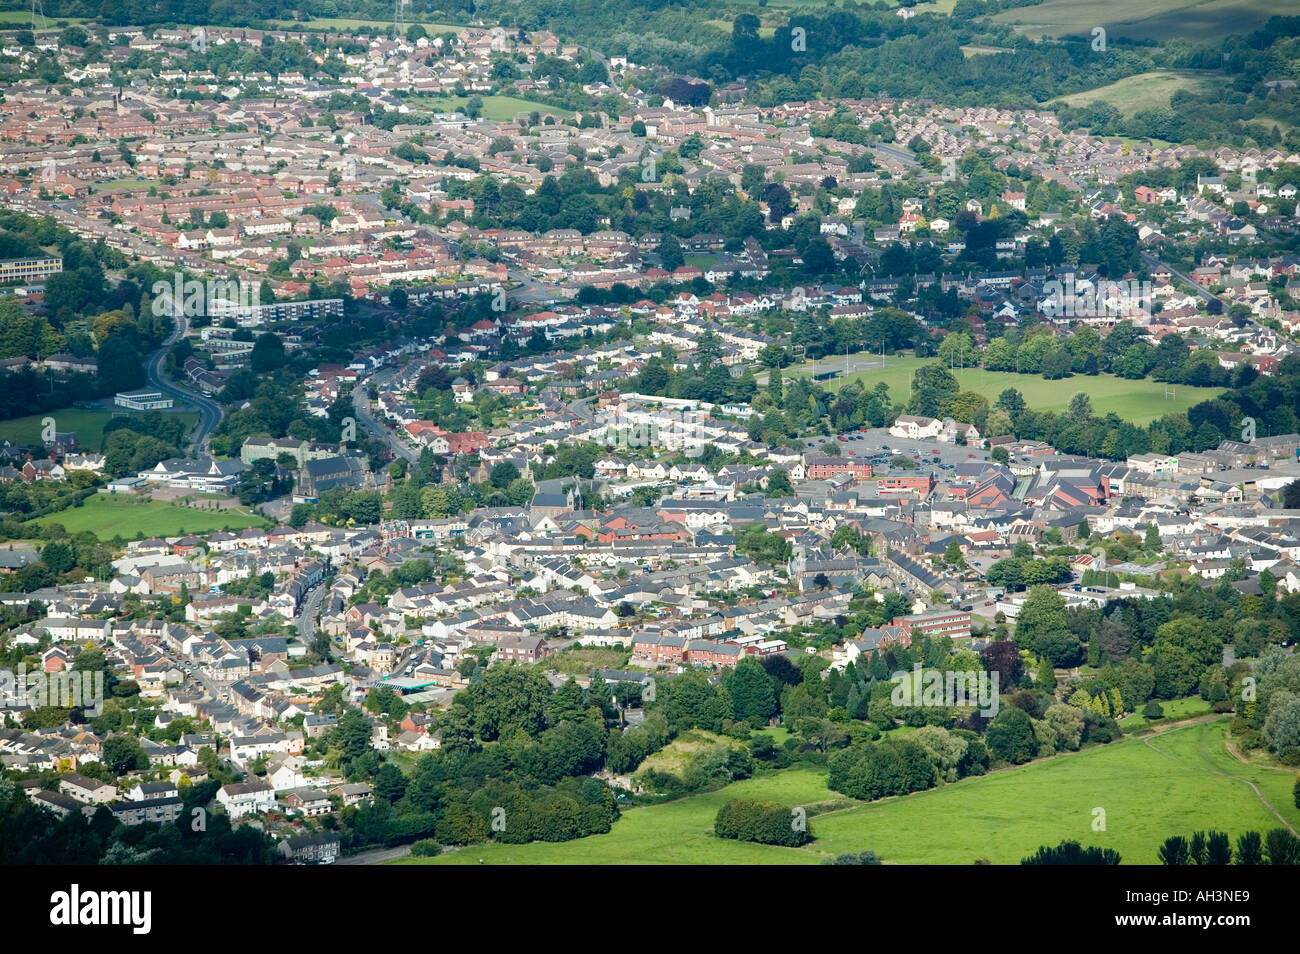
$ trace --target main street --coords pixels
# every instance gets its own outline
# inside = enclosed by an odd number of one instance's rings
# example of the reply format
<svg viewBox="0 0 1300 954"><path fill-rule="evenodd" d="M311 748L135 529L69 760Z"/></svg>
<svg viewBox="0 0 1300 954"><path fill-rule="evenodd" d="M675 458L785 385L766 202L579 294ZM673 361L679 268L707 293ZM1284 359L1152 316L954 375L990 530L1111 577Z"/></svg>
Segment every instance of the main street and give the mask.
<svg viewBox="0 0 1300 954"><path fill-rule="evenodd" d="M323 584L319 584L308 592L296 620L296 627L300 641L309 645L315 633L315 622L321 603L328 592L328 588Z"/></svg>
<svg viewBox="0 0 1300 954"><path fill-rule="evenodd" d="M412 464L419 461L419 453L409 446L375 415L368 390L369 383L380 385L391 379L395 371L390 369L380 371L371 377L358 381L352 392L354 408L358 423L366 430L376 437L386 442L395 455L400 456Z"/></svg>

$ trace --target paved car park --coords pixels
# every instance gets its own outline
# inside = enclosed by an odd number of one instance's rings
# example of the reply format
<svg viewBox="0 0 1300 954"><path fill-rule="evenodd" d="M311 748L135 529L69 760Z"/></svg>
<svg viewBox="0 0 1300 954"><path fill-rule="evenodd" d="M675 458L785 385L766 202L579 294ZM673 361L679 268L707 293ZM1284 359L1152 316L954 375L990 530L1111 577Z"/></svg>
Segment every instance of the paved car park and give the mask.
<svg viewBox="0 0 1300 954"><path fill-rule="evenodd" d="M914 440L893 436L885 427L855 431L848 431L828 437L821 437L803 441L806 451L815 456L820 453L819 448L828 441L838 444L841 457L865 458L871 462L876 473L894 472L899 473L907 472L907 468L896 468L890 462L894 456L901 455L914 461L917 470L933 471L938 479L953 472L958 464L989 460L989 452L973 446L964 446L940 442L934 439Z"/></svg>

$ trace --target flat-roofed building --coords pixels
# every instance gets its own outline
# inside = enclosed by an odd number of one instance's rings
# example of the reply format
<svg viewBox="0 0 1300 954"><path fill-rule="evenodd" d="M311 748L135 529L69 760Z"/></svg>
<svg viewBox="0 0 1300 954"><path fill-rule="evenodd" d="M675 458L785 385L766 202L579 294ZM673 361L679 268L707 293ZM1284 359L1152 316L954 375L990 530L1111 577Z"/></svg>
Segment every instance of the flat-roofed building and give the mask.
<svg viewBox="0 0 1300 954"><path fill-rule="evenodd" d="M24 258L0 260L0 283L27 282L43 279L62 271L62 259L58 257L43 257L41 258Z"/></svg>
<svg viewBox="0 0 1300 954"><path fill-rule="evenodd" d="M118 392L113 399L116 406L138 411L170 409L174 406L174 398L158 390L144 389L139 389L134 391Z"/></svg>

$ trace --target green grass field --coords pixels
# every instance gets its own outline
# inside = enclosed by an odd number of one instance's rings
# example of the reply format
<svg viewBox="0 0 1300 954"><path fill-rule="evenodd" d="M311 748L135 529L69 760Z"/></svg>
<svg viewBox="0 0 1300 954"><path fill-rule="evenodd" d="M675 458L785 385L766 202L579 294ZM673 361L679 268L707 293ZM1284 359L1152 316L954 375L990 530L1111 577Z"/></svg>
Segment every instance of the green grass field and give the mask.
<svg viewBox="0 0 1300 954"><path fill-rule="evenodd" d="M90 185L90 192L114 192L138 189L145 189L158 183L147 180L135 179L116 179L95 182Z"/></svg>
<svg viewBox="0 0 1300 954"><path fill-rule="evenodd" d="M1030 409L1064 411L1074 393L1084 392L1090 395L1096 414L1113 412L1135 424L1144 424L1167 413L1182 413L1199 402L1217 396L1222 390L1178 385L1174 397L1165 399L1165 384L1148 380L1128 380L1109 375L1077 375L1061 380L1047 380L1039 375L987 371L980 368L965 368L954 372L963 389L981 393L993 404L1004 389L1020 389ZM910 396L911 380L916 370L923 365L935 363L937 359L886 357L886 367L852 372L822 383L829 389L835 389L852 380L861 380L868 389L881 381L886 382L895 405L906 403ZM786 378L845 368L843 357L792 366L782 373ZM850 359L871 359L863 353Z"/></svg>
<svg viewBox="0 0 1300 954"><path fill-rule="evenodd" d="M730 798L749 797L808 807L820 802L838 802L842 797L826 789L823 774L796 767L780 773L737 783L718 791L651 807L626 810L609 834L592 836L569 843L534 843L526 845L475 845L431 859L403 859L397 863L475 864L480 861L497 864L814 864L821 858L814 852L716 839L711 830L718 809ZM818 819L811 819L815 832Z"/></svg>
<svg viewBox="0 0 1300 954"><path fill-rule="evenodd" d="M824 773L801 767L737 783L719 791L654 806L626 810L610 832L571 842L521 845L480 844L431 859L405 859L400 863L597 864L809 864L838 853L872 849L890 863L967 865L982 857L996 864L1015 864L1041 846L1067 840L1119 850L1125 864L1154 864L1159 846L1167 836L1214 828L1235 837L1246 830L1268 830L1281 824L1262 798L1293 827L1300 825L1300 814L1292 799L1295 771L1240 763L1224 747L1225 720L1183 727L1143 739L1135 738L1037 762L908 796L869 803L850 802L825 787ZM735 797L761 798L807 809L815 842L801 850L720 841L710 833L719 806ZM1092 830L1097 807L1105 810L1105 831Z"/></svg>
<svg viewBox="0 0 1300 954"><path fill-rule="evenodd" d="M43 414L33 415L0 421L0 438L6 439L23 446L33 447L41 445L42 422L45 417L54 417L57 430L62 432L73 431L77 433L82 449L88 452L99 452L102 448L104 426L115 415L111 412L71 408L64 408ZM180 412L187 434L198 421L198 414L190 412Z"/></svg>
<svg viewBox="0 0 1300 954"><path fill-rule="evenodd" d="M83 506L62 511L35 520L37 525L61 524L69 533L92 532L102 540L109 540L117 536L130 540L156 536L175 536L184 533L208 533L225 529L238 530L251 526L270 527L270 522L244 508L220 511L210 511L187 508L164 502L144 501L132 496L97 495L87 499Z"/></svg>
<svg viewBox="0 0 1300 954"><path fill-rule="evenodd" d="M1062 103L1074 107L1086 106L1099 101L1110 104L1127 116L1139 111L1170 106L1171 95L1181 89L1199 93L1215 82L1222 82L1221 74L1202 71L1161 71L1137 74L1108 85L1058 98L1048 103Z"/></svg>
<svg viewBox="0 0 1300 954"><path fill-rule="evenodd" d="M1210 703L1198 696L1194 696L1160 703L1165 716L1153 723L1138 712L1121 719L1120 724L1126 733L1171 721L1181 720L1208 714L1212 711Z"/></svg>
<svg viewBox="0 0 1300 954"><path fill-rule="evenodd" d="M543 114L548 113L563 118L573 116L572 111L517 97L498 95L481 96L483 101L482 118L495 121L507 121L512 120L521 113L527 113L535 110ZM438 112L452 112L458 109L462 109L468 104L468 97L419 95L411 97L407 102L424 106Z"/></svg>
<svg viewBox="0 0 1300 954"><path fill-rule="evenodd" d="M585 676L597 669L617 669L626 665L631 651L621 649L593 647L580 647L574 646L546 658L544 668L554 668L560 673L573 676Z"/></svg>
<svg viewBox="0 0 1300 954"><path fill-rule="evenodd" d="M774 726L758 730L753 734L763 734L769 736L775 745L782 746L790 736L790 731L784 726Z"/></svg>
<svg viewBox="0 0 1300 954"><path fill-rule="evenodd" d="M710 27L728 35L730 35L733 29L733 24L731 20L717 19L701 20L702 25ZM775 36L776 28L773 26L760 26L758 33L760 37L769 39Z"/></svg>
<svg viewBox="0 0 1300 954"><path fill-rule="evenodd" d="M916 4L915 8L918 13L932 13L946 15L951 15L956 4L957 0L933 0L933 2L924 2Z"/></svg>
<svg viewBox="0 0 1300 954"><path fill-rule="evenodd" d="M1270 16L1284 12L1274 0L1144 0L1140 5L1127 0L1091 0L1087 4L1073 0L1046 0L1036 5L1006 10L993 16L994 21L1014 25L1018 31L1030 37L1091 36L1091 30L1098 25L1106 29L1108 38L1148 39L1160 42L1179 37L1194 41L1220 41L1229 34L1247 34L1261 27Z"/></svg>
<svg viewBox="0 0 1300 954"><path fill-rule="evenodd" d="M0 11L0 24L9 27L30 28L32 23L32 14L30 8L15 10L6 10ZM47 28L51 30L60 29L72 25L78 25L91 22L84 18L70 17L64 17L56 18L52 16L45 17L44 26L39 15L36 19L37 33Z"/></svg>

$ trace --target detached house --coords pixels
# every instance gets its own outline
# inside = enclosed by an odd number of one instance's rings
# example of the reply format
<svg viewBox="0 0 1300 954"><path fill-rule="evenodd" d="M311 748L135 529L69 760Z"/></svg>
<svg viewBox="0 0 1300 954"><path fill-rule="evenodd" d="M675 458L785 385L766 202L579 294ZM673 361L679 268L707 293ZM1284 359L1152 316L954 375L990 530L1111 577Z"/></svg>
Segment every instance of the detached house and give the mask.
<svg viewBox="0 0 1300 954"><path fill-rule="evenodd" d="M232 818L239 818L251 814L265 812L275 807L275 793L271 787L258 778L251 781L225 785L218 791L217 800Z"/></svg>
<svg viewBox="0 0 1300 954"><path fill-rule="evenodd" d="M893 436L907 439L920 440L930 438L937 438L943 427L943 423L936 419L922 416L900 415L889 429L889 433Z"/></svg>
<svg viewBox="0 0 1300 954"><path fill-rule="evenodd" d="M936 436L937 440L948 443L957 443L976 444L980 439L980 431L972 424L961 423L950 418L944 421L940 430Z"/></svg>
<svg viewBox="0 0 1300 954"><path fill-rule="evenodd" d="M507 636L499 640L493 658L501 661L514 662L535 663L551 653L551 648L544 638L536 636Z"/></svg>

